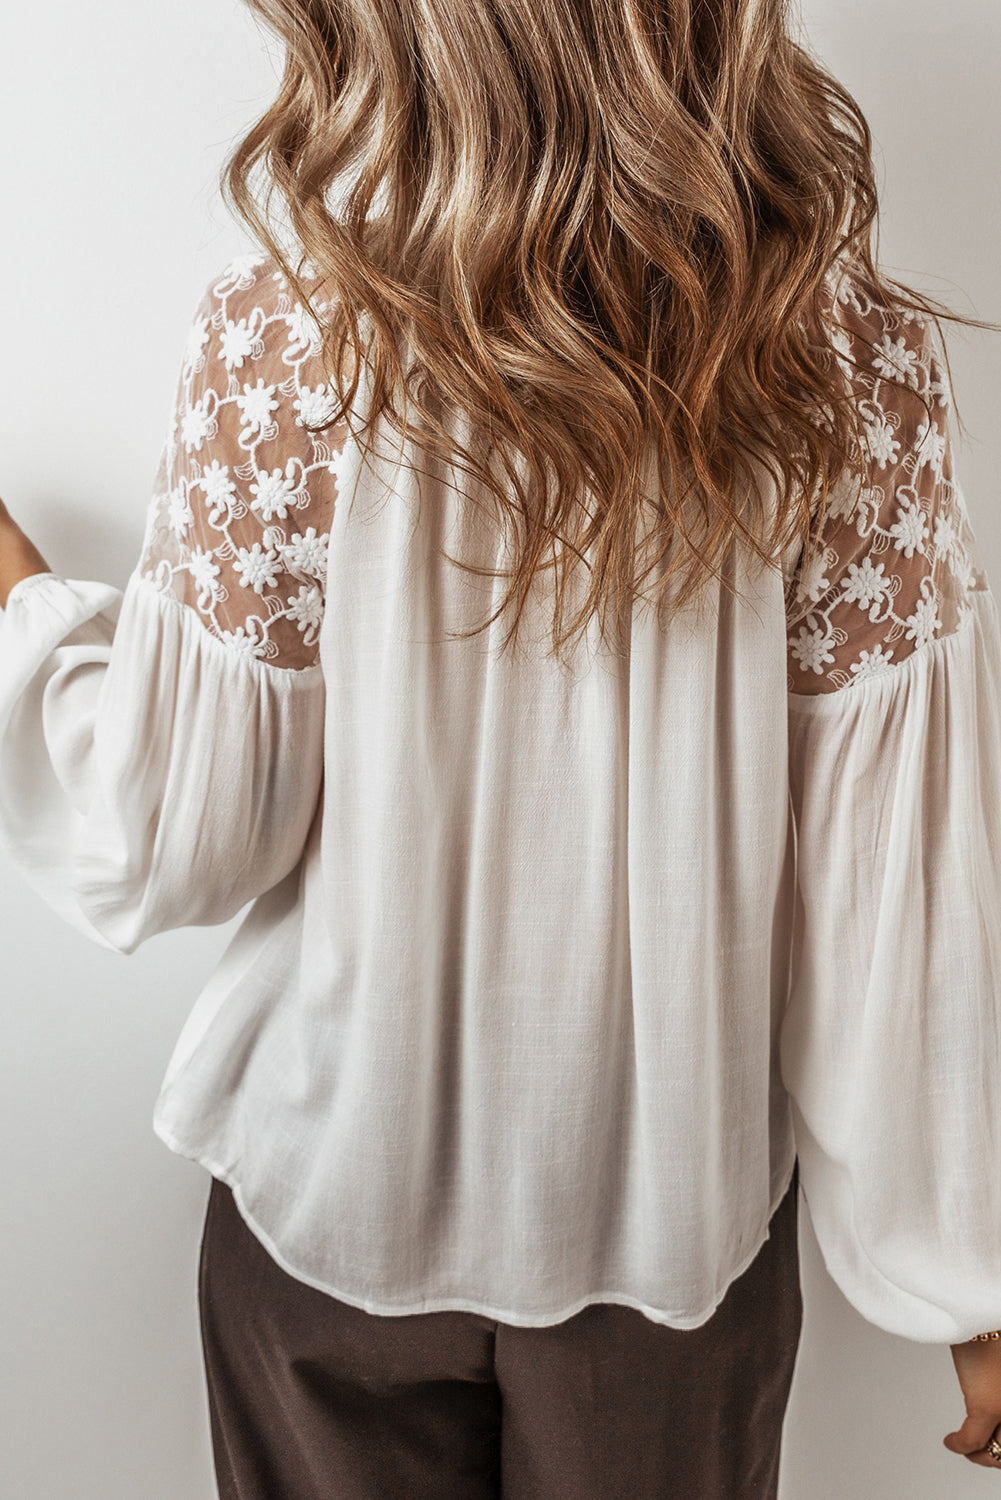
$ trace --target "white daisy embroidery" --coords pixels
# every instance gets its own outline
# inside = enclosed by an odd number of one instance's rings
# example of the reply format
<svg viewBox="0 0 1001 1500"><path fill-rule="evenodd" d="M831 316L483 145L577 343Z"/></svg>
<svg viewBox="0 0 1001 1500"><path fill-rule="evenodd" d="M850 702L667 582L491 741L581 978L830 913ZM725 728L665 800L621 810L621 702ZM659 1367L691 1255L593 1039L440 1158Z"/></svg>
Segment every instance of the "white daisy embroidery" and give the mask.
<svg viewBox="0 0 1001 1500"><path fill-rule="evenodd" d="M217 422L210 412L209 405L214 393L207 393L202 398L186 407L182 416L181 431L182 442L187 452L199 451L206 440L216 435L218 428Z"/></svg>
<svg viewBox="0 0 1001 1500"><path fill-rule="evenodd" d="M177 538L183 537L193 523L194 517L186 492L180 484L171 490L166 498L166 520L170 530Z"/></svg>
<svg viewBox="0 0 1001 1500"><path fill-rule="evenodd" d="M327 419L332 413L331 398L324 382L314 389L308 386L302 386L298 399L292 404L297 413L296 421L299 426L317 424Z"/></svg>
<svg viewBox="0 0 1001 1500"><path fill-rule="evenodd" d="M928 534L928 527L923 513L915 497L905 497L902 503L897 506L897 520L888 527L888 532L895 540L896 547L903 552L905 557L911 558L916 551L924 553L924 541Z"/></svg>
<svg viewBox="0 0 1001 1500"><path fill-rule="evenodd" d="M271 420L272 414L279 409L279 403L275 398L276 386L266 385L263 379L259 379L253 388L249 383L244 385L242 394L235 399L240 413L242 426L246 435L273 435L277 430Z"/></svg>
<svg viewBox="0 0 1001 1500"><path fill-rule="evenodd" d="M935 632L941 625L937 612L936 602L935 598L919 598L912 613L905 622L905 634L907 638L913 640L918 647L926 645L934 639Z"/></svg>
<svg viewBox="0 0 1001 1500"><path fill-rule="evenodd" d="M258 543L254 543L250 549L238 548L236 568L241 586L250 588L260 594L266 589L276 589L282 572L281 558L275 550L267 550Z"/></svg>
<svg viewBox="0 0 1001 1500"><path fill-rule="evenodd" d="M286 318L290 351L298 354L304 352L310 356L320 353L322 345L321 333L315 321L307 311L297 302L293 310Z"/></svg>
<svg viewBox="0 0 1001 1500"><path fill-rule="evenodd" d="M241 626L233 630L220 630L220 638L227 646L238 654L249 659L261 658L265 653L264 649L266 644L261 636L247 626Z"/></svg>
<svg viewBox="0 0 1001 1500"><path fill-rule="evenodd" d="M875 372L885 379L904 379L908 384L917 387L918 358L917 351L909 348L904 337L894 339L886 332L877 342L872 361Z"/></svg>
<svg viewBox="0 0 1001 1500"><path fill-rule="evenodd" d="M302 586L297 595L289 600L287 611L288 615L302 632L307 641L313 640L323 617L323 595L317 586Z"/></svg>
<svg viewBox="0 0 1001 1500"><path fill-rule="evenodd" d="M328 535L318 535L315 527L309 527L304 534L295 533L283 552L290 568L321 578L326 577L329 539Z"/></svg>
<svg viewBox="0 0 1001 1500"><path fill-rule="evenodd" d="M802 670L820 674L827 663L833 664L836 660L830 648L834 641L825 629L802 626L796 639L790 641L790 650L794 658L799 661Z"/></svg>
<svg viewBox="0 0 1001 1500"><path fill-rule="evenodd" d="M825 572L826 560L821 549L802 563L797 583L797 603L806 600L816 603L830 589L830 581Z"/></svg>
<svg viewBox="0 0 1001 1500"><path fill-rule="evenodd" d="M204 493L214 524L218 524L222 514L230 509L237 492L228 466L223 465L216 459L204 470L198 482Z"/></svg>
<svg viewBox="0 0 1001 1500"><path fill-rule="evenodd" d="M874 460L882 469L896 462L902 445L894 436L894 428L890 418L880 411L873 412L867 403L863 408L863 418L865 425L867 441Z"/></svg>
<svg viewBox="0 0 1001 1500"><path fill-rule="evenodd" d="M189 333L185 354L184 369L185 378L189 378L191 374L201 370L203 365L202 353L209 340L210 334L209 320L204 317L198 317L194 323Z"/></svg>
<svg viewBox="0 0 1001 1500"><path fill-rule="evenodd" d="M222 334L219 356L224 362L228 371L242 367L244 361L254 353L255 347L259 348L259 340L254 337L248 320L243 319L236 321L227 320Z"/></svg>
<svg viewBox="0 0 1001 1500"><path fill-rule="evenodd" d="M875 610L889 594L888 580L884 575L884 563L873 563L871 556L866 556L861 563L850 563L841 582L841 600L859 605L860 609L870 611L873 617Z"/></svg>
<svg viewBox="0 0 1001 1500"><path fill-rule="evenodd" d="M878 643L870 650L863 650L857 661L850 663L850 669L856 682L884 674L892 665L893 650L884 650L883 643Z"/></svg>
<svg viewBox="0 0 1001 1500"><path fill-rule="evenodd" d="M276 516L285 519L296 492L296 484L292 477L276 468L269 473L259 472L256 481L249 486L252 497L251 507L265 522L270 523Z"/></svg>

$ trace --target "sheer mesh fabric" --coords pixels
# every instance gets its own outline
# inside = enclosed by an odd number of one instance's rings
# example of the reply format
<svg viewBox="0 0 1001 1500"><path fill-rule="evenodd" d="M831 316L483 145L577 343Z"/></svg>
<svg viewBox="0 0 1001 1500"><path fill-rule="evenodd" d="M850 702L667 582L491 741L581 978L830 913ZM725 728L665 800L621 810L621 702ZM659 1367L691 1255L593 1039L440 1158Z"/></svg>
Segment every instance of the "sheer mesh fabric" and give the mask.
<svg viewBox="0 0 1001 1500"><path fill-rule="evenodd" d="M954 466L952 400L934 324L927 317L888 310L871 298L856 276L844 276L835 297L833 325L839 360L854 388L864 422L868 453L864 481L842 484L829 496L821 542L813 556L803 561L789 585L786 598L788 687L794 694L818 694L846 689L875 674L888 672L961 627L971 610L969 593L989 587ZM888 379L892 374L906 381L906 389Z"/></svg>
<svg viewBox="0 0 1001 1500"><path fill-rule="evenodd" d="M335 402L320 362L319 332L277 271L268 273L264 259L249 256L236 259L206 293L193 319L138 566L141 576L196 613L206 628L229 648L281 668L300 671L315 665L325 600L328 541L347 429L344 421L313 437L302 425L332 410Z"/></svg>

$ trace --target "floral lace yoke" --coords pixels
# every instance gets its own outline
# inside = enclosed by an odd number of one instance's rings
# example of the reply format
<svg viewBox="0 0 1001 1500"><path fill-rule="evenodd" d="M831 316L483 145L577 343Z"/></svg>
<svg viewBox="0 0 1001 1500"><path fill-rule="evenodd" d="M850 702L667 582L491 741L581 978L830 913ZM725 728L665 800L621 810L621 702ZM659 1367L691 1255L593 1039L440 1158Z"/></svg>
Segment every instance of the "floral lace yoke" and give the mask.
<svg viewBox="0 0 1001 1500"><path fill-rule="evenodd" d="M793 578L787 597L789 691L798 694L830 693L898 667L912 655L961 627L970 612L969 592L987 588L963 494L953 472L952 397L933 323L921 317L889 310L873 301L857 278L844 277L834 304L834 333L840 362L857 395L868 449L865 482L836 486L829 498L820 545ZM904 379L906 390L890 379Z"/></svg>
<svg viewBox="0 0 1001 1500"><path fill-rule="evenodd" d="M262 295L261 261L250 256L234 260L205 294L193 320L180 377L178 393L149 511L139 571L162 592L196 609L206 627L231 648L281 667L301 671L317 662L319 628L324 611L329 534L346 426L343 421L315 436L305 429L336 408L320 362L320 331L276 271L277 294Z"/></svg>

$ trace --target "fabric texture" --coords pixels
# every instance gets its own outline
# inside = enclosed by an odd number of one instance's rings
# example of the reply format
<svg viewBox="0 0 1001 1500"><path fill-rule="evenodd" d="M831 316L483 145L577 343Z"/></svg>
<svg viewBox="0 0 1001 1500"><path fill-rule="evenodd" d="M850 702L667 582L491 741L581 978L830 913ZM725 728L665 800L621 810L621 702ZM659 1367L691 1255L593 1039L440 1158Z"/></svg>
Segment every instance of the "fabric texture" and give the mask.
<svg viewBox="0 0 1001 1500"><path fill-rule="evenodd" d="M832 276L830 312L848 387L865 415L871 449L861 490L842 485L817 516L822 542L812 562L795 546L765 570L735 541L711 609L677 611L666 626L637 604L624 654L613 654L592 624L571 672L544 655L552 618L544 579L529 597L520 652L495 653L508 622L459 640L498 605L504 584L449 563L504 567L507 549L455 467L421 453L381 422L362 435L371 391L364 363L354 411L319 435L306 428L332 399L316 331L271 261L244 256L213 280L195 312L137 566L124 587L40 573L12 589L0 631L0 835L38 894L89 939L123 954L170 928L242 919L194 1005L167 1066L153 1121L161 1140L232 1186L244 1217L284 1271L364 1312L396 1316L454 1309L525 1328L559 1324L593 1303L617 1303L679 1330L703 1325L761 1247L798 1155L804 1195L827 1266L849 1301L873 1324L916 1341L952 1343L1001 1324L1001 759L1001 632L955 467L950 394L932 326L881 308L847 265Z"/></svg>
<svg viewBox="0 0 1001 1500"><path fill-rule="evenodd" d="M219 1500L410 1500L421 1495L460 1500L722 1500L773 1500L777 1493L782 1431L803 1321L797 1242L797 1196L795 1175L752 1265L731 1285L712 1319L693 1331L657 1326L633 1308L593 1304L560 1325L516 1329L471 1312L442 1312L377 1318L304 1285L276 1266L243 1220L229 1188L212 1179L199 1263L199 1308Z"/></svg>

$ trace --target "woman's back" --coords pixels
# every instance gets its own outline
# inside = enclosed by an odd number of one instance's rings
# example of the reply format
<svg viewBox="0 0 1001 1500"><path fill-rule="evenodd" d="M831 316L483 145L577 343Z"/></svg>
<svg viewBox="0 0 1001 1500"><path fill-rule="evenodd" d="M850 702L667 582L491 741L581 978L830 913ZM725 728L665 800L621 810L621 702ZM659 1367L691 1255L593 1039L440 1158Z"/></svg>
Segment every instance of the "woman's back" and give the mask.
<svg viewBox="0 0 1001 1500"><path fill-rule="evenodd" d="M947 382L930 329L871 303L860 280L832 278L830 308L873 447L863 492L832 495L816 555L803 570L797 548L766 570L735 542L708 608L682 607L665 626L637 604L617 652L591 627L569 668L548 654L544 588L532 599L519 652L495 652L503 626L456 638L499 599L503 543L443 464L380 429L360 443L353 418L366 414L365 374L352 418L310 434L330 395L311 326L272 261L242 259L212 283L196 314L141 558L121 601L93 769L102 792L83 807L73 867L41 875L42 888L100 939L126 952L164 926L223 920L254 903L194 1008L170 1064L155 1114L161 1138L231 1184L259 1236L294 1275L372 1313L471 1308L511 1324L559 1322L590 1302L622 1302L677 1328L703 1323L760 1247L797 1155L821 1246L846 1295L875 1323L932 1340L989 1323L995 1287L981 1219L994 1210L986 1181L957 1233L941 1161L931 1176L916 1121L942 1120L942 1140L984 1051L950 1053L951 1015L940 1008L942 972L983 939L978 905L997 845L991 681L997 682L996 616L952 469ZM43 574L14 593L9 630L38 633L58 582ZM935 879L949 890L949 923L923 922L928 837L934 837ZM935 833L952 805L974 810L974 855ZM996 954L988 942L983 969L969 968L968 1006L987 1005ZM110 603L75 585L86 632L100 631ZM20 772L32 750L7 724L7 777ZM53 805L51 784L38 780L35 831ZM439 548L487 570L481 578L443 561ZM938 778L911 774L916 753L940 768ZM73 689L66 672L46 688L51 701ZM29 806L5 822L15 846Z"/></svg>

